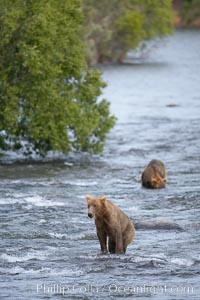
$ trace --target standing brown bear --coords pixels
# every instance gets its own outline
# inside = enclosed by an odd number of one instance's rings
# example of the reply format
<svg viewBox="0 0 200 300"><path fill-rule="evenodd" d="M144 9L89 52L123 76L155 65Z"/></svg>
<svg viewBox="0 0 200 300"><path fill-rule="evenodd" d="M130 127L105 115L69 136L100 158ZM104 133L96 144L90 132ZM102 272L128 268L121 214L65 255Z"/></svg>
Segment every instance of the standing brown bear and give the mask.
<svg viewBox="0 0 200 300"><path fill-rule="evenodd" d="M102 254L107 254L109 248L109 253L124 254L127 247L132 241L134 237L135 233L134 225L125 213L124 213L116 206L104 196L98 198L87 195L86 198L88 206L88 215L90 218L94 217L96 226L97 234L100 243L101 249ZM108 250L107 248L107 237L108 238Z"/></svg>
<svg viewBox="0 0 200 300"><path fill-rule="evenodd" d="M158 160L151 160L144 170L142 174L142 185L147 188L157 189L164 188L165 188L166 183L167 181L166 176L166 172L165 167L162 161Z"/></svg>

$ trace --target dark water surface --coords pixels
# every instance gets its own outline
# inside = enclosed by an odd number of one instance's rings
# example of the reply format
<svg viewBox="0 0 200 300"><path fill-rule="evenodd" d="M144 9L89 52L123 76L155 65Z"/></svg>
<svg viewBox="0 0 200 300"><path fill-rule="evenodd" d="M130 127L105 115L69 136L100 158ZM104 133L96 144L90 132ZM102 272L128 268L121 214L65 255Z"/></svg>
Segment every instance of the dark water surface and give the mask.
<svg viewBox="0 0 200 300"><path fill-rule="evenodd" d="M70 158L71 166L62 162L43 164L18 164L0 165L0 172L0 299L148 299L200 299L200 119L200 31L180 31L141 62L116 66L108 66L103 69L104 79L109 83L104 95L111 103L111 110L118 118L117 124L108 137L106 148L102 156ZM127 213L134 222L148 222L156 226L148 226L138 229L134 242L129 246L126 255L99 255L99 244L96 236L94 222L87 217L87 210L84 198L85 194L98 195L104 194ZM167 188L162 190L147 190L142 188L140 182L141 173L147 162L153 158L158 158L164 161L166 165L168 178Z"/></svg>

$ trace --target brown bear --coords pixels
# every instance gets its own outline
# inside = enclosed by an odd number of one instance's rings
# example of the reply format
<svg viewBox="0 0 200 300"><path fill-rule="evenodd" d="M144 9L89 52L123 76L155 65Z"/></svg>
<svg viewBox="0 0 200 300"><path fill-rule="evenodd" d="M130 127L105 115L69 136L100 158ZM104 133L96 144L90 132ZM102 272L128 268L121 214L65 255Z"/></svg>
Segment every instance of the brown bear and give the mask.
<svg viewBox="0 0 200 300"><path fill-rule="evenodd" d="M165 167L162 161L153 159L155 160L151 160L144 170L142 174L142 185L147 188L156 189L165 188L166 182L167 182L166 175Z"/></svg>
<svg viewBox="0 0 200 300"><path fill-rule="evenodd" d="M132 241L134 237L135 233L134 225L125 213L123 212L116 206L104 196L98 198L87 195L86 198L88 206L88 215L91 219L94 216L97 233L101 248L101 253L104 254L108 253L109 248L109 253L124 254L127 247ZM108 249L107 248L107 237L108 239Z"/></svg>

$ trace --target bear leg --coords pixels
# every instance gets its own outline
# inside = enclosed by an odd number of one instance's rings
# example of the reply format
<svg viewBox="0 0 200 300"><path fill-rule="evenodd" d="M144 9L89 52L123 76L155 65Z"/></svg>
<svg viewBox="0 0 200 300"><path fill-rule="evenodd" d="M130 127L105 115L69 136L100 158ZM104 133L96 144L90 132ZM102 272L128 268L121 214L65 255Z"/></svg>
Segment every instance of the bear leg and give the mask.
<svg viewBox="0 0 200 300"><path fill-rule="evenodd" d="M100 243L101 249L101 253L103 254L107 254L108 250L107 249L107 236L105 232L97 232L97 235Z"/></svg>
<svg viewBox="0 0 200 300"><path fill-rule="evenodd" d="M110 239L109 240L109 252L112 254L116 253L115 252L116 245L114 241Z"/></svg>
<svg viewBox="0 0 200 300"><path fill-rule="evenodd" d="M118 254L124 254L124 250L123 243L122 233L120 232L119 231L116 235L116 242L115 253Z"/></svg>

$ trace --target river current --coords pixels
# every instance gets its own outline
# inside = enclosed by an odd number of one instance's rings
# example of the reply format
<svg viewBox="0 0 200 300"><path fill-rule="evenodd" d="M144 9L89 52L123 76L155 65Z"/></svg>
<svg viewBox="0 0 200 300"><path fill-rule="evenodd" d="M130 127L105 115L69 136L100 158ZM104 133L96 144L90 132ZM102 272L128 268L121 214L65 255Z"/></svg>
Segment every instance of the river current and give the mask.
<svg viewBox="0 0 200 300"><path fill-rule="evenodd" d="M115 128L109 133L104 152L101 156L71 155L64 160L39 163L9 163L5 161L0 167L0 299L125 299L200 299L200 129L200 31L177 31L174 35L160 44L142 59L132 60L131 56L128 62L122 65L104 66L102 70L104 79L108 84L103 96L111 102L111 111L118 118ZM87 217L86 194L97 196L105 195L128 215L137 227L135 240L128 246L126 255L100 255L100 247L96 235L94 221ZM161 190L149 190L142 188L140 180L142 171L148 162L153 158L162 159L166 166L168 182L166 188Z"/></svg>

